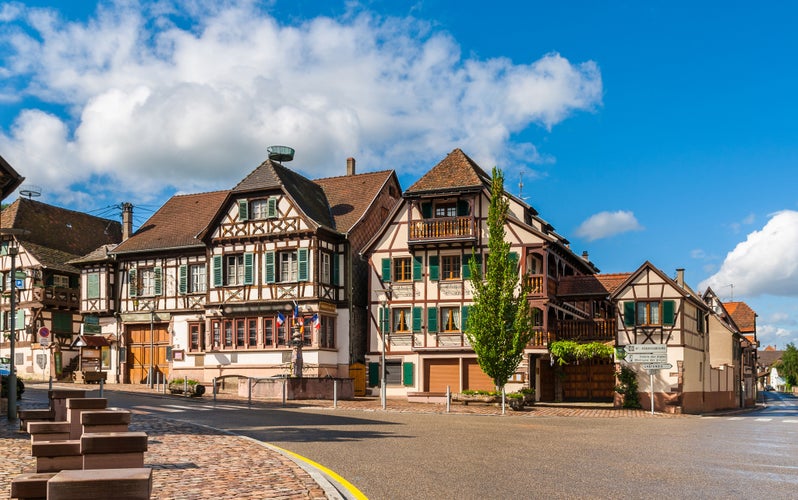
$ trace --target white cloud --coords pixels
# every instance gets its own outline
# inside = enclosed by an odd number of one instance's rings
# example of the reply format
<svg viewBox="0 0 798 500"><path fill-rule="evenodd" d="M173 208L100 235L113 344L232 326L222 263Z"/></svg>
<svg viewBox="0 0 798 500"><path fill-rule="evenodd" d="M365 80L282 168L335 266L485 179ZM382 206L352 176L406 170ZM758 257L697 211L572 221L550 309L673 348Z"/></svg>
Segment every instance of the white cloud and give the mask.
<svg viewBox="0 0 798 500"><path fill-rule="evenodd" d="M578 237L584 238L588 241L592 241L609 237L626 232L644 230L643 226L639 224L633 212L620 210L613 212L605 211L592 215L586 220L576 229L575 234Z"/></svg>
<svg viewBox="0 0 798 500"><path fill-rule="evenodd" d="M515 64L508 59L463 58L457 41L445 32L431 30L428 24L414 19L384 19L364 11L338 19L320 17L289 26L243 1L240 5L200 3L207 11L183 12L179 26L163 13L152 14L164 4L106 3L88 23L63 22L55 12L27 8L5 14L5 19L25 19L25 30L0 30L0 43L9 49L0 69L17 88L0 90L3 96L33 97L68 112L68 116L31 112L20 114L10 134L0 133L0 146L6 159L32 181L68 197L80 182L146 197L155 188L170 186L186 191L229 188L265 158L268 145L285 144L297 149L294 167L311 177L343 174L346 156L356 156L363 171L396 167L420 174L455 147L462 147L482 165L503 164L512 155L515 164L543 161L533 144L510 144L510 137L534 124L549 129L577 110L593 110L602 103L602 81L597 65L591 61L575 64L554 52L527 64ZM31 156L34 129L48 127L48 148ZM55 162L62 165L56 172L49 170ZM186 16L194 20L186 27Z"/></svg>
<svg viewBox="0 0 798 500"><path fill-rule="evenodd" d="M798 296L798 226L798 211L785 210L774 214L762 229L749 234L745 241L739 243L726 257L718 272L700 284L700 289L710 286L716 290L723 286L734 284L735 295L757 296L761 295Z"/></svg>

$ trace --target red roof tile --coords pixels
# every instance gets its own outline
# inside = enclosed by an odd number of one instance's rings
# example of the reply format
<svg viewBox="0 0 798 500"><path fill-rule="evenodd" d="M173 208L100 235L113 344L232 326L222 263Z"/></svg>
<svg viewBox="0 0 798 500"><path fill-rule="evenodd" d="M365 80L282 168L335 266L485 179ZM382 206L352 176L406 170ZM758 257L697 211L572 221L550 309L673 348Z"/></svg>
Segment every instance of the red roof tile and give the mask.
<svg viewBox="0 0 798 500"><path fill-rule="evenodd" d="M406 190L404 194L421 194L429 192L440 192L454 189L461 190L469 188L480 188L490 186L491 177L460 149L456 148L440 162Z"/></svg>
<svg viewBox="0 0 798 500"><path fill-rule="evenodd" d="M742 333L756 332L756 313L745 302L726 302L724 306Z"/></svg>
<svg viewBox="0 0 798 500"><path fill-rule="evenodd" d="M616 290L630 275L630 273L620 273L616 274L607 274L567 276L561 278L558 285L557 292L557 296L575 296L598 295L605 296L610 294Z"/></svg>
<svg viewBox="0 0 798 500"><path fill-rule="evenodd" d="M362 218L394 171L389 170L383 171L317 179L313 181L320 186L324 191L330 206L330 210L335 221L335 226L338 231L346 233Z"/></svg>

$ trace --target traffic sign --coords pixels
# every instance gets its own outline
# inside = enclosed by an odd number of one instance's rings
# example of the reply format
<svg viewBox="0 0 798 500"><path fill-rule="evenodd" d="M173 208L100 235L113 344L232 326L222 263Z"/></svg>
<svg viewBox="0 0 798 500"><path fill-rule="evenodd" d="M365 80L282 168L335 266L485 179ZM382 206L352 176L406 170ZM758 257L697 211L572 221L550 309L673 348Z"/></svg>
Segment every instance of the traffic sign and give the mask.
<svg viewBox="0 0 798 500"><path fill-rule="evenodd" d="M659 354L663 354L667 353L667 344L630 344L623 347L627 353L640 353Z"/></svg>
<svg viewBox="0 0 798 500"><path fill-rule="evenodd" d="M42 337L48 337L50 333L49 329L45 327L41 327L39 330L39 335Z"/></svg>
<svg viewBox="0 0 798 500"><path fill-rule="evenodd" d="M48 347L50 344L50 333L49 329L45 327L41 327L39 330L40 343L42 347Z"/></svg>
<svg viewBox="0 0 798 500"><path fill-rule="evenodd" d="M670 369L672 368L672 364L668 363L643 363L642 368L648 370L655 370Z"/></svg>
<svg viewBox="0 0 798 500"><path fill-rule="evenodd" d="M654 353L634 353L632 354L627 354L624 359L628 362L633 363L667 363L667 354L663 353L662 354Z"/></svg>

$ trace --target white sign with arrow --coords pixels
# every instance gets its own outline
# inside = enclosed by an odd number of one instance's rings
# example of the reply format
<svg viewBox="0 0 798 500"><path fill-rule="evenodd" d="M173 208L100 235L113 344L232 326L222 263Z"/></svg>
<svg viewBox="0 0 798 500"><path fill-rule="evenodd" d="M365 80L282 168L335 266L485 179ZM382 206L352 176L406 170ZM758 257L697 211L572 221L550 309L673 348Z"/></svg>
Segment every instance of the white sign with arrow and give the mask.
<svg viewBox="0 0 798 500"><path fill-rule="evenodd" d="M629 344L624 347L625 351L630 354L634 353L647 354L666 354L668 345L664 344Z"/></svg>
<svg viewBox="0 0 798 500"><path fill-rule="evenodd" d="M658 354L660 353L634 353L632 354L627 354L624 360L630 363L667 363L667 353Z"/></svg>

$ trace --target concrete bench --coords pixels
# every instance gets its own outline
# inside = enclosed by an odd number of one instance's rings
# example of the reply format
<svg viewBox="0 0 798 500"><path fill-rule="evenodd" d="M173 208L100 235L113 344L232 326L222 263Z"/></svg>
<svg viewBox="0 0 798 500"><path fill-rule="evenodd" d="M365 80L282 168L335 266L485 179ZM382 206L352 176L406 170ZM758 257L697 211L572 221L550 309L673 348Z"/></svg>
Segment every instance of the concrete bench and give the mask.
<svg viewBox="0 0 798 500"><path fill-rule="evenodd" d="M20 430L27 431L27 424L31 422L50 421L54 421L55 411L51 408L46 409L17 409L17 416L19 420Z"/></svg>
<svg viewBox="0 0 798 500"><path fill-rule="evenodd" d="M131 419L131 412L126 410L112 409L104 410L88 410L81 413L80 418L82 429L82 433L115 432L127 432Z"/></svg>
<svg viewBox="0 0 798 500"><path fill-rule="evenodd" d="M70 422L70 439L79 439L83 431L80 416L84 411L93 410L102 410L107 408L107 398L69 398L66 400L67 414L66 421Z"/></svg>
<svg viewBox="0 0 798 500"><path fill-rule="evenodd" d="M105 432L101 433L87 433L82 435L80 439L80 452L83 458L83 469L103 469L109 466L125 468L142 468L144 463L144 453L148 448L147 434L143 432Z"/></svg>
<svg viewBox="0 0 798 500"><path fill-rule="evenodd" d="M148 468L113 468L115 469L92 470L66 470L57 474L47 482L47 500L87 500L112 498L116 500L149 500L152 489L152 470Z"/></svg>
<svg viewBox="0 0 798 500"><path fill-rule="evenodd" d="M81 444L80 440L67 440L63 441L40 441L31 443L31 454L36 460L36 473L49 472L56 472L64 470L83 469L83 457L81 454Z"/></svg>
<svg viewBox="0 0 798 500"><path fill-rule="evenodd" d="M24 473L17 476L12 480L11 487L11 498L26 500L45 500L47 495L47 481L57 474L56 472L50 472L46 473Z"/></svg>
<svg viewBox="0 0 798 500"><path fill-rule="evenodd" d="M47 392L50 403L50 409L54 411L53 419L56 421L63 421L67 420L67 405L66 400L71 399L86 398L86 390L62 389L54 389Z"/></svg>
<svg viewBox="0 0 798 500"><path fill-rule="evenodd" d="M27 431L30 435L32 443L40 441L64 441L70 439L70 422L57 422L43 421L41 422L29 422L27 426Z"/></svg>

